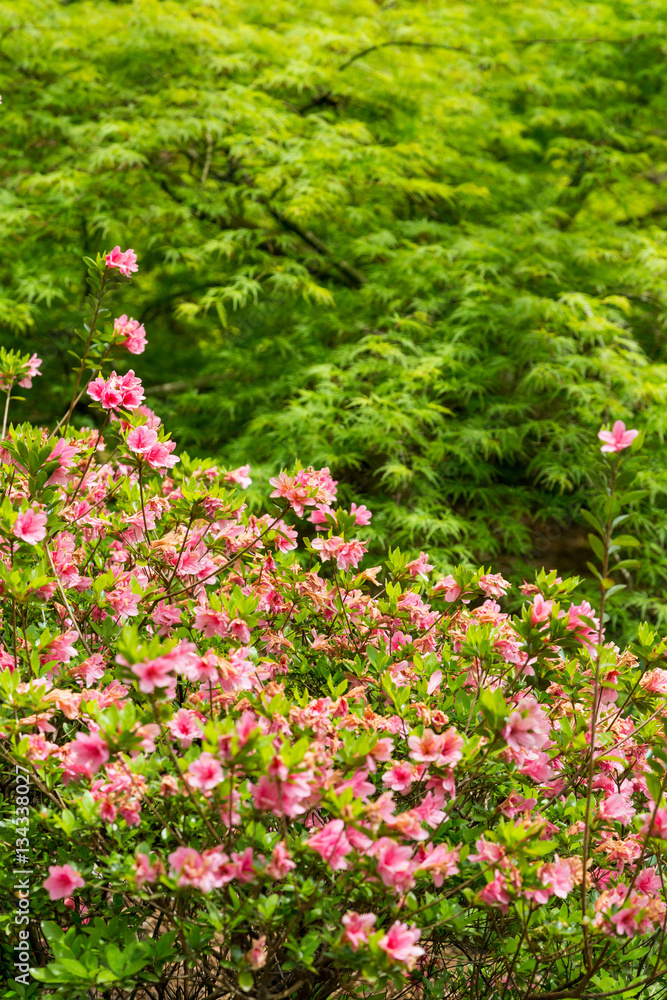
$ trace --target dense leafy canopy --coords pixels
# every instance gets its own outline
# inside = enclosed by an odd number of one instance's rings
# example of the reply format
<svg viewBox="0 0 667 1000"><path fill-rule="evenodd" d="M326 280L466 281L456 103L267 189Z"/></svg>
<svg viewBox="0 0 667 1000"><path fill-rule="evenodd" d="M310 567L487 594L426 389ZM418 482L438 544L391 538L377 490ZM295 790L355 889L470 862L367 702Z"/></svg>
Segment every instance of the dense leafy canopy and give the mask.
<svg viewBox="0 0 667 1000"><path fill-rule="evenodd" d="M170 0L75 0L6 0L0 4L0 61L3 65L0 218L2 241L0 318L6 347L29 338L46 361L38 409L24 414L43 421L62 411L72 337L85 291L85 272L71 279L72 251L94 254L117 244L134 247L142 262L128 311L148 327L149 398L190 451L217 452L231 462L249 459L272 473L295 459L325 465L375 510L379 542L424 547L442 563L469 558L579 567L577 509L588 484L584 442L602 421L625 418L650 432L649 499L637 515L647 540L634 600L659 615L667 520L664 513L665 343L667 172L664 76L667 0L576 3L331 0Z"/></svg>

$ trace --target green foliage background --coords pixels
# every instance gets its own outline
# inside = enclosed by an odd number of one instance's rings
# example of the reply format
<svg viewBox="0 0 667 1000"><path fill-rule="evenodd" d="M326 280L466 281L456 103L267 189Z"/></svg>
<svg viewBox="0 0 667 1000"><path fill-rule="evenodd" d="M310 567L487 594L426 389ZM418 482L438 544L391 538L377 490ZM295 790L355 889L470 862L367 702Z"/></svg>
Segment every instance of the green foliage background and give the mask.
<svg viewBox="0 0 667 1000"><path fill-rule="evenodd" d="M667 620L666 580L665 305L667 294L667 150L665 82L667 0L501 2L432 0L130 0L5 0L0 3L0 177L0 339L8 346L33 346L46 361L39 388L16 415L47 421L64 408L73 335L85 289L80 254L131 245L139 255L140 273L125 294L123 309L146 324L151 346L135 365L180 445L235 465L249 460L263 476L295 461L329 465L353 498L373 508L382 543L428 550L441 564L480 559L520 576L532 564L580 570L587 555L577 510L585 499L591 442L601 422L621 418L648 431L650 459L643 484L651 493L634 515L644 541L642 568L631 584L626 609Z"/></svg>

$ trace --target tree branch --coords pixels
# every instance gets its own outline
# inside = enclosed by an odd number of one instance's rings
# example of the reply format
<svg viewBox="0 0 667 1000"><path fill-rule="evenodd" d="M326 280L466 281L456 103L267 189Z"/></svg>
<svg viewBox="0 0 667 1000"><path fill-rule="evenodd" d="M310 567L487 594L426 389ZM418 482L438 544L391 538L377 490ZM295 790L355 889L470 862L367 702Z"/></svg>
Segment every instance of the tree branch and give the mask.
<svg viewBox="0 0 667 1000"><path fill-rule="evenodd" d="M426 49L438 49L464 53L470 55L480 55L485 53L476 53L464 46L457 46L438 43L398 40L393 40L380 43L369 47L355 54L338 67L338 72L343 71L355 61L377 50L391 46L412 47ZM639 35L629 38L613 39L596 36L588 38L552 38L518 39L512 40L511 44L519 46L527 46L539 44L553 44L557 45L570 44L586 44L601 43L613 45L625 45L644 39L646 35Z"/></svg>
<svg viewBox="0 0 667 1000"><path fill-rule="evenodd" d="M470 49L462 46L454 46L445 44L424 42L395 40L397 41L387 41L367 48L355 54L338 67L338 72L344 71L347 67L357 60L377 50L390 46L413 47L427 49L441 49L469 54L473 54Z"/></svg>

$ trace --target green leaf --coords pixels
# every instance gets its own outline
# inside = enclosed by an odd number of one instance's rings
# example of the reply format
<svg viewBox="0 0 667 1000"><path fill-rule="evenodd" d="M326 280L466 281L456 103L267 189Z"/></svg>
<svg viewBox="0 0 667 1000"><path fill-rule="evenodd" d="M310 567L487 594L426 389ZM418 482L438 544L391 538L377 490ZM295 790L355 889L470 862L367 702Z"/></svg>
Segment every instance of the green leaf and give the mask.
<svg viewBox="0 0 667 1000"><path fill-rule="evenodd" d="M247 970L244 970L239 973L238 980L240 989L244 992L250 992L254 985L254 978L251 972Z"/></svg>

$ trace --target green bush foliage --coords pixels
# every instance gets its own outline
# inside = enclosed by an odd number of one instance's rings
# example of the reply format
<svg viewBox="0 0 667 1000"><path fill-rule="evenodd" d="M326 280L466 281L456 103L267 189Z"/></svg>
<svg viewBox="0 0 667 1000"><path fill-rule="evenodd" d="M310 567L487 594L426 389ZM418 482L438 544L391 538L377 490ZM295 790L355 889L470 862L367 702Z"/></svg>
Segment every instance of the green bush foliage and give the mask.
<svg viewBox="0 0 667 1000"><path fill-rule="evenodd" d="M85 276L67 272L72 251L93 254L116 243L133 246L144 262L127 310L148 328L148 394L192 453L218 452L229 463L251 460L269 475L296 459L329 466L355 499L376 510L377 543L428 549L440 566L483 559L520 576L529 563L581 570L579 510L589 484L583 443L601 423L623 418L651 432L644 486L651 493L634 515L645 542L640 571L627 577L634 610L665 620L667 607L660 596L665 575L665 347L667 143L663 127L666 0L604 3L380 2L373 0L231 0L103 1L6 0L0 4L0 61L5 68L0 147L0 224L5 252L0 263L2 340L13 349L29 334L46 367L38 403L23 414L42 423L62 412L72 335L85 291Z"/></svg>

